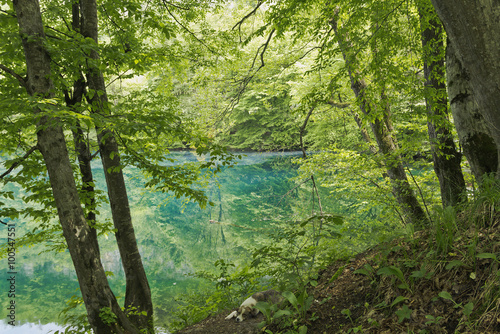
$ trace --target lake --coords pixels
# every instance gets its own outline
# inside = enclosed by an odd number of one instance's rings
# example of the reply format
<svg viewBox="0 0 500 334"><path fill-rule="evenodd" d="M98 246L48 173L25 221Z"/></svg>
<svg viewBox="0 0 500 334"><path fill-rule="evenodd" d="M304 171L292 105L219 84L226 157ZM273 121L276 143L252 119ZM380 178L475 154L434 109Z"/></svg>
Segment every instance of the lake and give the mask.
<svg viewBox="0 0 500 334"><path fill-rule="evenodd" d="M129 167L124 170L138 243L152 291L158 327L165 325L176 306L175 297L181 294L196 291L201 281L188 275L199 270L213 271L215 260L222 259L241 265L248 260L250 252L248 241L264 237L261 232L273 224L277 224L303 216L315 209L312 203L310 186L306 183L299 187L292 178L297 177L297 167L293 161L301 156L300 152L281 153L247 153L235 167L224 169L217 179L208 180L206 194L215 205L201 209L197 204L173 198L168 194L153 192L144 189L145 179L138 170ZM2 297L0 333L45 333L58 328L59 315L71 297L79 294L78 285L68 251L56 253L44 252L45 246L37 245L30 248L25 247L17 250L16 259L17 268L16 281L16 327L7 325L5 319L9 301L6 295ZM101 254L105 269L114 273L109 279L113 290L119 299L123 302L124 290L124 281L119 254L112 234L100 238ZM342 209L332 197L327 198L328 190L321 191L323 208L326 212L337 213ZM9 221L16 224L16 232L19 237L34 227L32 221ZM171 156L180 161L194 161L202 159L189 152L174 152ZM95 163L94 172L98 188L105 189L102 167ZM109 209L102 207L99 219L110 220ZM0 290L5 295L9 284L5 278L0 281ZM7 258L2 260L3 272L7 270ZM2 242L6 242L6 233L1 232Z"/></svg>

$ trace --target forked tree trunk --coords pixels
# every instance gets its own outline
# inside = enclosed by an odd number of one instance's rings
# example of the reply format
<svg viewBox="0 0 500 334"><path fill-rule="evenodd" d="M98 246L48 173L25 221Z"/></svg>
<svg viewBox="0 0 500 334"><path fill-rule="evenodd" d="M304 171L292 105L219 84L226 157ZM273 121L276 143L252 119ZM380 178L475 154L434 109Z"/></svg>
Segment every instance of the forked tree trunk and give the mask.
<svg viewBox="0 0 500 334"><path fill-rule="evenodd" d="M447 45L446 56L448 95L450 99L450 108L452 112L456 128L463 151L470 165L473 174L477 182L481 185L481 180L484 174L497 172L498 167L498 155L495 143L490 133L490 130L485 121L474 98L474 94L470 86L470 78L462 66L460 61L457 57L451 41L448 41Z"/></svg>
<svg viewBox="0 0 500 334"><path fill-rule="evenodd" d="M87 312L89 322L96 334L121 333L138 333L122 311L115 298L109 286L100 258L100 254L97 240L93 237L82 210L73 174L62 126L59 119L41 114L44 110L34 109L41 116L37 126L38 147L43 156L47 169L59 218L76 272ZM54 96L51 75L50 57L44 45L45 37L39 4L37 0L15 0L14 7L20 30L26 60L28 80L27 85L28 93L39 98L49 98ZM99 313L107 310L113 313L117 319L110 322L104 322Z"/></svg>
<svg viewBox="0 0 500 334"><path fill-rule="evenodd" d="M137 327L150 333L154 333L153 318L153 307L149 285L138 248L131 217L129 203L120 158L118 144L112 131L103 126L97 125L96 129L102 163L108 190L108 193L114 225L117 231L115 234L126 278L125 310L129 311L129 317ZM90 101L92 108L92 112L102 115L106 115L110 113L103 73L95 66L87 68L87 77L88 87L92 94ZM97 5L95 0L81 0L82 24L82 36L92 38L98 44L98 28ZM94 48L89 55L93 60L99 60L99 53Z"/></svg>
<svg viewBox="0 0 500 334"><path fill-rule="evenodd" d="M362 78L355 72L352 61L347 53L347 46L348 42L344 37L339 34L337 21L335 17L331 19L331 23L338 40L349 75L351 83L351 87L359 103L359 107L364 115L371 118L370 125L381 154L383 155L387 173L390 179L393 192L395 197L402 209L408 222L413 224L420 225L426 222L427 218L408 181L401 157L397 154L398 146L396 139L393 134L392 127L390 123L389 106L387 105L383 106L380 111L381 115L377 116L373 115L376 111L372 109L372 105L366 96L366 85ZM384 95L382 92L382 101Z"/></svg>
<svg viewBox="0 0 500 334"><path fill-rule="evenodd" d="M479 107L479 112L483 117L489 129L489 133L494 140L497 152L497 159L500 159L500 68L499 64L500 46L499 38L500 34L500 2L489 0L432 0L435 9L444 25L445 29L457 56L470 80L470 85ZM497 178L500 178L500 163L497 162ZM482 150L481 146L476 146L475 149Z"/></svg>
<svg viewBox="0 0 500 334"><path fill-rule="evenodd" d="M466 200L466 188L461 166L461 155L456 148L451 130L452 126L448 114L448 103L445 80L445 52L443 28L429 0L420 0L418 5L421 27L421 35L423 51L425 84L424 91L427 109L428 131L433 159L434 170L439 180L442 204L444 207L456 205Z"/></svg>

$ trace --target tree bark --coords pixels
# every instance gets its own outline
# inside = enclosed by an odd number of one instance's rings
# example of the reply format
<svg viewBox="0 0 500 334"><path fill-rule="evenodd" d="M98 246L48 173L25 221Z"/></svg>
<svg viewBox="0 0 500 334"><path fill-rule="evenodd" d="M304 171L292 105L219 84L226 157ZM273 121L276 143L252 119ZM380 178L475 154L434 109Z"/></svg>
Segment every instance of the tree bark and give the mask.
<svg viewBox="0 0 500 334"><path fill-rule="evenodd" d="M421 225L428 220L408 181L401 158L397 153L398 145L393 133L390 121L390 112L389 105L385 104L380 111L382 115L376 116L371 104L366 95L366 84L362 78L356 73L352 64L352 60L347 53L347 40L338 33L338 24L335 17L331 19L331 23L337 38L347 68L351 83L351 87L359 103L360 109L365 116L369 116L371 120L370 125L374 136L380 151L384 158L384 163L391 182L393 193L400 206L401 206L409 223L417 225ZM382 103L384 100L384 94L382 91L381 95Z"/></svg>
<svg viewBox="0 0 500 334"><path fill-rule="evenodd" d="M138 333L120 308L109 286L100 258L99 248L96 239L91 236L90 228L85 219L78 195L63 131L60 120L50 116L50 112L46 113L41 109L37 108L33 111L41 116L37 126L38 147L43 156L47 169L59 218L75 269L86 308L89 322L96 334L119 333ZM54 97L51 75L50 57L44 45L45 37L39 4L37 0L15 0L13 4L18 22L26 60L28 80L28 93L41 99ZM117 316L114 321L106 322L101 318L100 313L107 308Z"/></svg>
<svg viewBox="0 0 500 334"><path fill-rule="evenodd" d="M463 151L469 163L472 172L477 182L481 185L481 180L484 175L488 173L495 173L498 168L498 154L496 146L486 122L479 110L479 108L474 98L474 94L470 85L470 79L465 71L456 55L451 41L448 40L446 54L447 78L448 94L450 101L450 108L452 112L455 125Z"/></svg>
<svg viewBox="0 0 500 334"><path fill-rule="evenodd" d="M461 167L461 155L457 150L455 145L448 114L448 103L445 80L445 52L443 28L429 1L423 0L418 3L418 9L420 17L425 79L424 88L424 94L426 102L428 131L433 159L434 170L439 180L442 204L444 207L456 205L465 200L466 187Z"/></svg>
<svg viewBox="0 0 500 334"><path fill-rule="evenodd" d="M131 216L126 187L121 166L118 144L112 131L103 126L97 125L96 128L100 151L108 192L114 225L117 231L115 234L126 278L125 310L129 311L129 317L138 328L145 330L149 333L154 333L153 318L153 307L150 288L138 248ZM109 103L106 92L106 88L102 72L96 66L88 66L87 75L88 88L92 92L92 96L89 100L93 113L103 115L109 114ZM97 6L95 0L81 0L82 24L81 30L84 37L92 38L98 45L98 29ZM99 61L99 53L94 48L88 56L94 60Z"/></svg>
<svg viewBox="0 0 500 334"><path fill-rule="evenodd" d="M458 59L459 59L470 80L471 87L479 107L479 111L485 120L495 144L497 152L497 178L500 178L498 158L500 160L500 113L498 109L500 105L500 64L497 59L500 52L500 2L489 0L431 0L444 26Z"/></svg>

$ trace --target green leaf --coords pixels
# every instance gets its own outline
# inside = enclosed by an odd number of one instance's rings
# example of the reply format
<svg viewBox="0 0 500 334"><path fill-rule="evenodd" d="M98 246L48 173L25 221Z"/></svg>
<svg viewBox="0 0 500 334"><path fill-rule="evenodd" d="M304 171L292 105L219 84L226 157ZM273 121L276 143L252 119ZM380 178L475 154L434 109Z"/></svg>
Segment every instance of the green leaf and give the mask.
<svg viewBox="0 0 500 334"><path fill-rule="evenodd" d="M288 310L279 310L274 314L273 318L277 319L283 316L290 316L291 314L292 313Z"/></svg>
<svg viewBox="0 0 500 334"><path fill-rule="evenodd" d="M477 258L486 259L492 259L496 261L497 261L497 256L495 254L491 253L481 253L476 255Z"/></svg>
<svg viewBox="0 0 500 334"><path fill-rule="evenodd" d="M394 266L390 266L388 267L384 267L379 269L377 272L378 275L384 275L388 276L393 275L395 276L403 282L405 282L404 276L401 270L398 268Z"/></svg>
<svg viewBox="0 0 500 334"><path fill-rule="evenodd" d="M342 315L343 313L346 317L350 317L351 315L351 313L349 309L343 309L341 312Z"/></svg>
<svg viewBox="0 0 500 334"><path fill-rule="evenodd" d="M446 299L452 301L453 301L453 299L451 295L446 291L443 291L439 293L438 296L444 299Z"/></svg>
<svg viewBox="0 0 500 334"><path fill-rule="evenodd" d="M411 309L409 309L407 305L404 305L401 309L395 312L395 313L398 317L398 323L400 323L404 321L406 319L411 319Z"/></svg>
<svg viewBox="0 0 500 334"><path fill-rule="evenodd" d="M445 269L450 270L456 267L464 266L465 265L462 261L458 260L452 260L454 261L450 261L446 266Z"/></svg>
<svg viewBox="0 0 500 334"><path fill-rule="evenodd" d="M464 316L465 314L468 318L469 317L473 310L474 306L475 305L471 302L468 303L464 306L463 310Z"/></svg>
<svg viewBox="0 0 500 334"><path fill-rule="evenodd" d="M368 276L370 276L370 272L368 270L361 268L356 270L352 273L357 274L362 274Z"/></svg>
<svg viewBox="0 0 500 334"><path fill-rule="evenodd" d="M281 294L292 304L292 306L298 310L299 308L298 302L296 296L292 293L294 292L289 291L285 291Z"/></svg>
<svg viewBox="0 0 500 334"><path fill-rule="evenodd" d="M409 298L407 298L403 296L399 296L391 303L390 307L393 307L395 305L408 299Z"/></svg>

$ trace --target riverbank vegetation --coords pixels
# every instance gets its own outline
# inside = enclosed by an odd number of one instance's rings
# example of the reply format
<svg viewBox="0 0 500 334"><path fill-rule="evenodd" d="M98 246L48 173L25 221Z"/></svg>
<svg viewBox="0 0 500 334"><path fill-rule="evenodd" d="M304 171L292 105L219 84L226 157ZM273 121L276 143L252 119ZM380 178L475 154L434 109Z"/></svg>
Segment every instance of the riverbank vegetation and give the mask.
<svg viewBox="0 0 500 334"><path fill-rule="evenodd" d="M225 1L40 1L1 1L0 90L0 151L2 155L0 220L26 218L39 224L17 241L20 247L44 242L53 251L69 250L82 294L71 305L85 305L87 326L97 333L155 333L155 309L147 276L139 250L127 192L127 169L138 170L147 180L141 187L151 192L165 193L203 207L215 205L206 189L221 170L237 163L242 151L301 151L302 158L295 160L298 172L290 181L295 185L280 197L309 193L310 197L295 206L280 208L281 200L256 207L267 211L265 226L253 227L262 236L248 243L249 260L220 258L210 270L197 271L194 275L211 281L209 297L200 293L180 306L170 328L179 328L234 304L245 295L266 286L278 287L290 305L284 310L261 309L270 325L267 331L316 332L314 320L337 316L313 310L323 304L340 311L332 296L317 297L313 291L324 293L347 273L371 282L358 294L369 296L362 304L340 309L344 319L336 329L384 331L388 321L396 320L393 330L443 332L499 328L492 319L498 318L498 248L494 233L497 223L500 118L496 111L498 91L497 41L500 23L492 19L497 8L475 2L480 11L457 21L469 4L464 1L397 0ZM123 305L118 304L101 262L98 237L114 233L126 280ZM379 244L384 244L360 266L328 267L333 260L350 258ZM170 152L180 149L195 150L201 159L178 165ZM102 163L106 189L97 189L91 164ZM432 282L432 297L423 297L424 282ZM326 197L336 200L336 205L326 206ZM24 195L15 198L13 188L20 189ZM452 285L441 283L450 273ZM111 211L104 220L100 210ZM320 272L331 275L326 283ZM222 223L213 216L210 224Z"/></svg>

